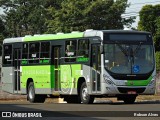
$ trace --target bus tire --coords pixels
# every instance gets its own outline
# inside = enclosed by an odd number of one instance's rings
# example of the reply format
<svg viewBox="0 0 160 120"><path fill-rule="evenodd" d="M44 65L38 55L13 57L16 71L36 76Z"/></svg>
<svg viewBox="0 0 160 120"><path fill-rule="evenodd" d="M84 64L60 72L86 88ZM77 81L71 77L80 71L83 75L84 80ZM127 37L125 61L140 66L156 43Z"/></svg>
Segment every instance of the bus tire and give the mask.
<svg viewBox="0 0 160 120"><path fill-rule="evenodd" d="M28 102L35 103L44 103L45 101L45 95L36 95L35 92L34 83L32 82L30 82L28 86L28 87L27 91L28 89L27 94L27 99L30 101Z"/></svg>
<svg viewBox="0 0 160 120"><path fill-rule="evenodd" d="M94 100L94 96L89 95L88 93L87 86L85 82L83 82L81 86L80 93L81 102L84 104L92 104Z"/></svg>
<svg viewBox="0 0 160 120"><path fill-rule="evenodd" d="M132 96L130 95L128 96L123 98L124 103L127 104L133 104L135 102L136 98L136 96Z"/></svg>

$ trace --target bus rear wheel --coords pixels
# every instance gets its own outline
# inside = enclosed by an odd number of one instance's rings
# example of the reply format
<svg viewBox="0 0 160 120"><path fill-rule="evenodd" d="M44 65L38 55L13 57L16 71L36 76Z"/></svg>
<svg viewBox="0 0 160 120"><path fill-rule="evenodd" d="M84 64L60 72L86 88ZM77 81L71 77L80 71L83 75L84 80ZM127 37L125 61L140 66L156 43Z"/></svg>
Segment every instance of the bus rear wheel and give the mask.
<svg viewBox="0 0 160 120"><path fill-rule="evenodd" d="M88 93L87 86L85 82L83 82L81 86L80 93L81 102L84 104L92 104L94 100L94 96L89 95Z"/></svg>
<svg viewBox="0 0 160 120"><path fill-rule="evenodd" d="M27 94L27 99L30 101L28 102L35 103L44 103L45 101L45 95L36 95L35 92L34 83L32 82L30 82L28 86L28 87L27 91L28 89Z"/></svg>

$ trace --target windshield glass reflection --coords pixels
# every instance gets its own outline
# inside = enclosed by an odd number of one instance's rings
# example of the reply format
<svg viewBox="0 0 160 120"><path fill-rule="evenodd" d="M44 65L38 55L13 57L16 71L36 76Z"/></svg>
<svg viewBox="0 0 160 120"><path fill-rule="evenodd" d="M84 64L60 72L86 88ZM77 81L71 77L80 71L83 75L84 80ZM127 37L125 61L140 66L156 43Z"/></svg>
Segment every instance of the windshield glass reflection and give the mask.
<svg viewBox="0 0 160 120"><path fill-rule="evenodd" d="M144 45L140 44L136 45L120 44L106 44L104 45L105 57L105 68L109 71L114 72L112 73L123 74L143 74L148 73L152 71L154 66L153 52L153 48L152 45Z"/></svg>

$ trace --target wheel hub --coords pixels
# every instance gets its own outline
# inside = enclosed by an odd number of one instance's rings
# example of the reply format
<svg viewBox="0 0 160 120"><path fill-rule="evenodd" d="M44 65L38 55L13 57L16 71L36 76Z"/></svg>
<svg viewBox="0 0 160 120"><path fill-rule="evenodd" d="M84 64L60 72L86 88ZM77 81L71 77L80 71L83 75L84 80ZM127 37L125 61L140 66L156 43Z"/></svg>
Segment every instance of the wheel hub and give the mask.
<svg viewBox="0 0 160 120"><path fill-rule="evenodd" d="M29 98L32 99L33 99L33 95L34 97L33 93L34 95L33 91L34 93L33 89L34 91L33 87L30 87L29 92Z"/></svg>
<svg viewBox="0 0 160 120"><path fill-rule="evenodd" d="M85 88L87 87L83 88L82 92L82 96L84 100L87 100L88 94L87 88Z"/></svg>

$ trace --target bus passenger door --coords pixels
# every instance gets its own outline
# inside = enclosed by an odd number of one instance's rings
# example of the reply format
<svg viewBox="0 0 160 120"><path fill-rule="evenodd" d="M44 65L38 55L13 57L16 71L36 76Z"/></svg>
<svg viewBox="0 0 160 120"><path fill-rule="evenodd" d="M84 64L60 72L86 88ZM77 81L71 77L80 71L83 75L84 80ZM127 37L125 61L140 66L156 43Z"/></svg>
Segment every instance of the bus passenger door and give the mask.
<svg viewBox="0 0 160 120"><path fill-rule="evenodd" d="M54 79L54 83L53 81L54 86L53 84L54 88L55 91L60 91L61 87L60 86L60 46L53 46L52 49L52 55L53 67L54 71L53 69L54 74L53 72Z"/></svg>
<svg viewBox="0 0 160 120"><path fill-rule="evenodd" d="M91 48L91 79L92 93L97 93L101 91L100 80L101 66L101 58L100 49L100 45L94 44L93 44Z"/></svg>
<svg viewBox="0 0 160 120"><path fill-rule="evenodd" d="M14 93L20 93L20 68L21 54L21 50L19 49L14 49L14 78L13 82L14 88Z"/></svg>

